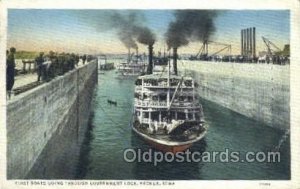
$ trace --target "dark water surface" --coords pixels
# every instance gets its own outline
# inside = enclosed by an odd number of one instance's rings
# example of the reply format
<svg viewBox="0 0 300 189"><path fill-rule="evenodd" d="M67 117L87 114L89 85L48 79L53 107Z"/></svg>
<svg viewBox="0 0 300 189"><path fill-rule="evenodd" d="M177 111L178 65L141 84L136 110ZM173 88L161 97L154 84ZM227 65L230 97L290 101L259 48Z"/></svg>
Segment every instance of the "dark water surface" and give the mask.
<svg viewBox="0 0 300 189"><path fill-rule="evenodd" d="M289 137L280 150L280 163L255 162L251 163L240 162L236 163L225 163L218 161L214 163L201 162L195 163L186 162L182 163L177 162L169 163L165 162L159 163L155 166L151 163L140 162L127 163L123 158L123 153L125 149L132 148L136 149L139 148L146 150L151 148L132 131L129 125L131 119L134 88L134 78L130 79L117 79L115 71L110 71L103 74L99 74L99 81L93 101L93 108L90 120L90 129L81 153L81 160L77 170L77 179L142 179L201 180L226 179L279 179L281 180L290 179L290 146ZM203 152L223 151L227 148L230 152L237 151L243 154L248 151L258 152L261 151L265 152L269 151L277 146L284 133L284 132L273 129L214 103L201 99L204 110L206 124L210 125L205 139L193 145L192 150ZM117 101L117 106L109 105L107 99ZM241 155L241 160L245 157Z"/></svg>

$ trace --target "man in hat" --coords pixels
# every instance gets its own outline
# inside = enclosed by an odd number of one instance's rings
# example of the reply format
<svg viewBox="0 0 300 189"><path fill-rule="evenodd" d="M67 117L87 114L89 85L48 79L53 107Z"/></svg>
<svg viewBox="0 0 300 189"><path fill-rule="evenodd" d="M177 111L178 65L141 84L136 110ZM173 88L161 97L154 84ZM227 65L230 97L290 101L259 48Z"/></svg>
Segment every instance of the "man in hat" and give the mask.
<svg viewBox="0 0 300 189"><path fill-rule="evenodd" d="M83 64L85 64L87 58L88 57L84 54L82 58Z"/></svg>
<svg viewBox="0 0 300 189"><path fill-rule="evenodd" d="M7 79L6 88L10 99L11 94L11 90L12 90L14 84L15 68L15 59L14 55L16 51L16 50L13 46L8 53L8 50L7 53L7 76L6 74Z"/></svg>
<svg viewBox="0 0 300 189"><path fill-rule="evenodd" d="M39 82L41 78L43 70L43 68L44 56L43 58L44 53L42 52L40 52L39 56L35 59L37 67L38 81Z"/></svg>

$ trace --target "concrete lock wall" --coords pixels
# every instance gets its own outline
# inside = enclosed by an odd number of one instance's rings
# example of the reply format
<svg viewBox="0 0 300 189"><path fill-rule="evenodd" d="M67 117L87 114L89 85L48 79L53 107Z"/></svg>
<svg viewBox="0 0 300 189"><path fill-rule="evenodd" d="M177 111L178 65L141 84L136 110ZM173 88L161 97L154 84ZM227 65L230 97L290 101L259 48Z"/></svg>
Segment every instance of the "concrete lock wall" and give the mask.
<svg viewBox="0 0 300 189"><path fill-rule="evenodd" d="M7 179L37 178L45 178L54 176L56 172L61 171L66 174L64 178L69 177L68 170L70 166L75 160L69 158L78 154L80 145L83 141L85 131L86 131L93 91L97 82L97 62L94 61L53 79L51 81L19 95L9 102L7 106ZM54 175L49 175L49 169L58 170L53 172ZM64 163L59 163L59 161L64 161Z"/></svg>
<svg viewBox="0 0 300 189"><path fill-rule="evenodd" d="M183 61L178 64L179 69L185 71L193 76L199 85L198 92L201 97L230 109L245 116L264 123L269 126L281 129L288 129L290 125L290 98L289 65L284 66L267 64L253 64L231 63L222 63L198 61Z"/></svg>

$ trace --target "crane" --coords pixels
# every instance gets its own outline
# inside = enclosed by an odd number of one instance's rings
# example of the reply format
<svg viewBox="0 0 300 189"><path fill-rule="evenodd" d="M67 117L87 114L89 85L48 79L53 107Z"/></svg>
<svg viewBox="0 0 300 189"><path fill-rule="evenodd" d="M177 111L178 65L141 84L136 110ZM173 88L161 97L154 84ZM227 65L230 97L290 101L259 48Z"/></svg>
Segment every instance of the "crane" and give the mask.
<svg viewBox="0 0 300 189"><path fill-rule="evenodd" d="M200 58L201 59L205 57L207 57L208 53L208 41L206 41L208 40L204 41L201 47L198 52L195 56L191 56L190 59L191 60L196 60Z"/></svg>
<svg viewBox="0 0 300 189"><path fill-rule="evenodd" d="M207 58L208 54L208 44L212 44L220 46L223 46L223 48L219 50L218 51L211 54L211 56L214 56L221 52L225 50L228 50L228 54L231 55L231 46L232 45L223 43L212 41L207 41L207 40L203 42L203 44L196 55L195 56L191 56L190 59L191 60L203 59Z"/></svg>
<svg viewBox="0 0 300 189"><path fill-rule="evenodd" d="M225 50L228 50L228 54L231 55L231 45L229 44L221 43L219 42L209 41L209 43L218 45L223 46L224 46L224 47L211 55L212 56L216 55L221 52Z"/></svg>
<svg viewBox="0 0 300 189"><path fill-rule="evenodd" d="M277 53L281 51L281 49L279 48L273 43L268 39L262 36L262 38L267 48L267 53L269 57L271 57Z"/></svg>

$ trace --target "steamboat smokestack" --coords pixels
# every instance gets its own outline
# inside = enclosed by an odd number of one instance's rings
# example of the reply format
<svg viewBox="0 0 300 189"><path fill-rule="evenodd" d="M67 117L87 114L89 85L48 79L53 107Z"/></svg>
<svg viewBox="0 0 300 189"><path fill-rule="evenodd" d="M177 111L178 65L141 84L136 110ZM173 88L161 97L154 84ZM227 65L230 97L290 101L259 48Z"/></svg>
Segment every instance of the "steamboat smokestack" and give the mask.
<svg viewBox="0 0 300 189"><path fill-rule="evenodd" d="M135 54L136 59L136 63L138 63L139 56L138 53L138 48L136 48L136 56Z"/></svg>
<svg viewBox="0 0 300 189"><path fill-rule="evenodd" d="M153 57L153 45L149 45L148 47L149 51L149 60L147 70L147 74L152 74L153 70L153 59L152 61Z"/></svg>
<svg viewBox="0 0 300 189"><path fill-rule="evenodd" d="M175 46L173 49L173 64L174 74L177 75L177 60L178 56L177 53L177 49Z"/></svg>
<svg viewBox="0 0 300 189"><path fill-rule="evenodd" d="M130 61L131 57L130 59L131 53L130 48L128 48L128 57L127 62L130 63Z"/></svg>

